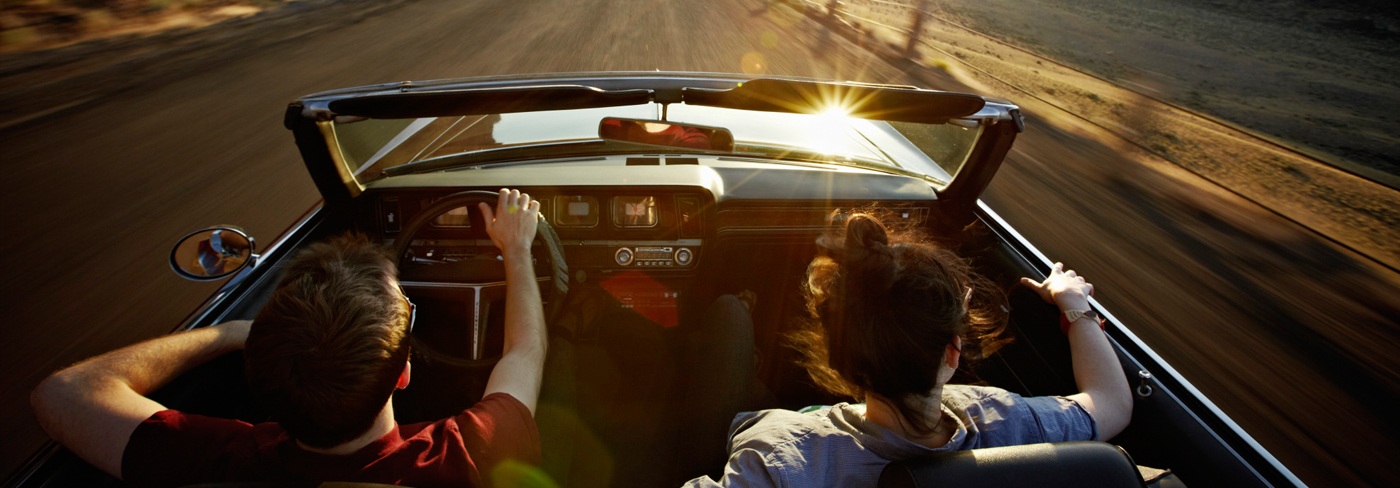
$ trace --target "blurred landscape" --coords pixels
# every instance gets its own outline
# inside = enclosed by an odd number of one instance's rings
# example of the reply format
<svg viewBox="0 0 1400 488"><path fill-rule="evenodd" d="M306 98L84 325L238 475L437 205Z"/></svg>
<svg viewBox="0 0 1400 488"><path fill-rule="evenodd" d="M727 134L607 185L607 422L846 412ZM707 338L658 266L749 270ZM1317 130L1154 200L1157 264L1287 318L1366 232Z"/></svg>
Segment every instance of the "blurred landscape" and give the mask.
<svg viewBox="0 0 1400 488"><path fill-rule="evenodd" d="M1006 98L1027 109L1028 125L983 200L1048 255L1094 280L1102 303L1307 484L1400 486L1392 461L1400 457L1395 406L1400 399L1400 135L1400 22L1383 2L1221 2L1177 0L1147 3L1088 1L847 0L835 17L813 2L630 0L524 2L425 0L303 0L288 2L4 1L0 6L0 146L12 188L0 194L13 230L0 244L5 320L0 365L12 373L1 380L0 473L11 473L46 440L28 408L27 391L52 370L107 350L168 332L219 286L179 280L166 266L168 248L185 233L212 224L236 223L268 243L319 199L281 118L286 102L315 91L381 82L518 73L630 70L743 72L918 85ZM926 12L913 50L907 50L909 29L918 10Z"/></svg>
<svg viewBox="0 0 1400 488"><path fill-rule="evenodd" d="M281 2L269 0L77 0L62 2L40 0L4 0L0 22L0 52L27 52L51 49L85 41L137 38L174 30L201 28L230 19L246 17L281 6Z"/></svg>
<svg viewBox="0 0 1400 488"><path fill-rule="evenodd" d="M1046 0L1035 2L941 0L932 4L934 13L989 36L1156 97L1194 109L1263 134L1316 157L1356 168L1369 168L1368 175L1400 175L1400 64L1400 11L1388 2L1365 0L1334 1L1280 0L1249 2L1182 0L1167 2L1114 2L1102 0Z"/></svg>
<svg viewBox="0 0 1400 488"><path fill-rule="evenodd" d="M1392 78L1379 82L1375 75L1400 64L1372 61L1395 59L1400 42L1385 43L1349 32L1317 32L1296 22L1229 9L1183 3L1103 5L1093 13L1052 2L1026 2L992 8L989 3L928 2L917 48L907 54L931 66L941 66L970 87L1027 105L1044 104L1071 119L1068 124L1093 126L1132 146L1122 150L1175 164L1397 270L1400 264L1400 196L1400 174L1390 162L1400 145L1388 126L1395 107L1400 107L1400 85ZM918 4L869 0L846 1L850 23L875 41L905 46ZM1320 87L1358 87L1344 101L1317 94ZM1290 10L1307 19L1336 17L1334 10ZM1298 38L1310 40L1309 50L1295 50ZM1319 118L1319 114L1343 115L1346 120ZM1200 95L1203 82L1212 88L1209 97ZM1337 144L1349 144L1346 151L1334 150ZM1363 155L1360 146L1376 149Z"/></svg>

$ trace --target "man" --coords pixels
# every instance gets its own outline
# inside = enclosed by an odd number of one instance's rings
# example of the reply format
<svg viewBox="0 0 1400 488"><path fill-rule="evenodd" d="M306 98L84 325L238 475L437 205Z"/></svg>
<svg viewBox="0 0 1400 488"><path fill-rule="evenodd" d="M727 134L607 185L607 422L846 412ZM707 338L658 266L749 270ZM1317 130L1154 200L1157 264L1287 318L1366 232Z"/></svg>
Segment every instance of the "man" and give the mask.
<svg viewBox="0 0 1400 488"><path fill-rule="evenodd" d="M83 361L49 376L30 397L41 425L53 438L98 468L134 485L172 486L218 480L355 481L430 486L473 486L489 484L493 469L509 460L538 464L540 456L539 435L533 419L547 348L542 306L529 251L536 231L539 204L520 192L501 189L496 212L481 204L490 237L501 251L507 274L504 356L490 374L482 401L459 415L435 422L398 426L394 420L391 393L408 385L410 378L408 335L412 327L413 307L397 285L395 261L385 249L360 236L343 236L307 247L291 261L279 286L253 322L235 321L150 340ZM146 396L193 366L243 348L251 395L279 421L256 425L171 411Z"/></svg>

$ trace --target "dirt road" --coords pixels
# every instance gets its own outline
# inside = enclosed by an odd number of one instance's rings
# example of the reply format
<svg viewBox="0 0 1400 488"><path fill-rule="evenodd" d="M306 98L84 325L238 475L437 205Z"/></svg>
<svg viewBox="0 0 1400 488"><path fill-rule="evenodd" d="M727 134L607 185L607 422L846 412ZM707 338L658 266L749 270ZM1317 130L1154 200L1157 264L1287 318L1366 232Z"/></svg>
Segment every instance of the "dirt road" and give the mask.
<svg viewBox="0 0 1400 488"><path fill-rule="evenodd" d="M29 390L49 371L90 355L167 332L217 287L176 279L164 261L170 245L186 232L211 224L233 223L269 240L318 199L288 133L279 124L284 104L299 95L332 88L390 81L515 73L611 70L745 71L877 82L917 83L784 6L768 6L757 0L544 2L417 0L399 9L294 43L272 47L148 89L131 91L58 117L0 132L10 187L2 195L10 235L0 243L5 319L0 364L8 373L1 382L0 473L9 473L45 439L24 401ZM1400 277L1384 273L1267 214L1166 168L1132 162L1092 139L1038 122L1033 113L1032 124L986 197L990 204L1045 251L1097 280L1104 303L1304 479L1396 484L1386 460L1396 458L1396 423L1386 409L1400 398L1397 359Z"/></svg>

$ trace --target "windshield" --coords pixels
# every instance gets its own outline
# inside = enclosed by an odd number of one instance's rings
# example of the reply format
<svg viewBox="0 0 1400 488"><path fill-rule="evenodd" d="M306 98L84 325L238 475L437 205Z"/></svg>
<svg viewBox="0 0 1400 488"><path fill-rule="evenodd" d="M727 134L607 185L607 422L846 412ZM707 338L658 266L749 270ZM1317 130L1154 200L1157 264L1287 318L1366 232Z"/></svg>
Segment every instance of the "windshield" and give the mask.
<svg viewBox="0 0 1400 488"><path fill-rule="evenodd" d="M732 131L734 142L733 156L861 166L921 176L939 186L947 184L965 161L981 132L978 126L970 128L949 124L890 123L833 115L812 115L739 110L671 103L665 116L669 121L719 127ZM507 161L512 159L510 148L532 148L531 158L599 155L618 152L616 146L579 144L598 140L598 124L604 118L660 119L661 108L655 104L570 110L410 119L365 119L333 122L334 132L344 161L361 184L380 178L386 168L438 158L489 151ZM645 153L684 153L692 150L681 148L645 147Z"/></svg>

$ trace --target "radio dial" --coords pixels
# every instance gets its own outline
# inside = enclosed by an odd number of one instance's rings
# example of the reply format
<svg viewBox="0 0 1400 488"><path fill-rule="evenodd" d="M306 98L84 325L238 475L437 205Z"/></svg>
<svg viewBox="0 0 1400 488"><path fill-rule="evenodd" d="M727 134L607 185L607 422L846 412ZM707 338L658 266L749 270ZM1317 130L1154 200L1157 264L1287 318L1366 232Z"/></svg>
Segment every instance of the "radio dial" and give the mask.
<svg viewBox="0 0 1400 488"><path fill-rule="evenodd" d="M693 258L692 252L687 248L680 248L675 252L674 259L677 264L681 266L686 266L690 264Z"/></svg>
<svg viewBox="0 0 1400 488"><path fill-rule="evenodd" d="M623 266L628 266L633 262L634 258L632 251L628 248L619 248L615 254L615 260L618 265Z"/></svg>

